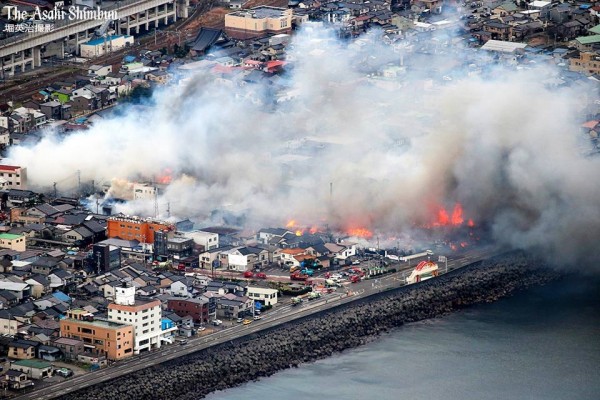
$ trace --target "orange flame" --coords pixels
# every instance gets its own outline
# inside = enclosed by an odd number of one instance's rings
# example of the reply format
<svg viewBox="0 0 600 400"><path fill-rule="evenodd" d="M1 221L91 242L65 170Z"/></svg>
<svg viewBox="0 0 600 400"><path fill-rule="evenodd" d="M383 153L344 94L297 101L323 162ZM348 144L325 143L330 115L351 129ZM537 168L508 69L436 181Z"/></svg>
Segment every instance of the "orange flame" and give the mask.
<svg viewBox="0 0 600 400"><path fill-rule="evenodd" d="M473 220L471 219L469 219L467 225L470 227L474 227L475 225Z"/></svg>
<svg viewBox="0 0 600 400"><path fill-rule="evenodd" d="M451 223L453 225L461 225L463 222L463 213L462 206L460 203L456 203L452 214Z"/></svg>
<svg viewBox="0 0 600 400"><path fill-rule="evenodd" d="M286 224L286 228L292 228L296 226L296 221L292 219L293 220L291 220Z"/></svg>
<svg viewBox="0 0 600 400"><path fill-rule="evenodd" d="M156 180L157 183L162 184L167 184L171 183L172 179L173 179L171 175L173 171L169 168L165 168L163 171L162 175L157 176L155 180Z"/></svg>
<svg viewBox="0 0 600 400"><path fill-rule="evenodd" d="M319 232L319 228L315 226L314 226L310 228L309 231L310 234L314 234L318 232Z"/></svg>
<svg viewBox="0 0 600 400"><path fill-rule="evenodd" d="M304 232L302 231L304 230L296 230L295 233L296 236L302 236Z"/></svg>
<svg viewBox="0 0 600 400"><path fill-rule="evenodd" d="M347 230L347 234L351 236L365 238L371 238L374 234L369 230L365 228L353 228Z"/></svg>

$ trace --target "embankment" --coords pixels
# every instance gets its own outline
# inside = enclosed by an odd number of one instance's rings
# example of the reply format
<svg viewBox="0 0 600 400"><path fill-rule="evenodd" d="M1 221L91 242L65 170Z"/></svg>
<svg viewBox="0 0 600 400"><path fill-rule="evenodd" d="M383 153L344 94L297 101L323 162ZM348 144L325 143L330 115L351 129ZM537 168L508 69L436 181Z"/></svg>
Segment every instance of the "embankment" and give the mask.
<svg viewBox="0 0 600 400"><path fill-rule="evenodd" d="M271 375L280 370L327 357L335 353L364 344L381 334L406 323L441 316L473 304L493 301L533 285L543 284L557 277L556 273L539 266L537 261L522 254L512 254L464 268L433 280L383 293L369 299L344 305L328 311L224 345L218 346L153 367L124 376L115 380L60 397L65 400L172 399L199 399L211 392L236 386L252 380Z"/></svg>

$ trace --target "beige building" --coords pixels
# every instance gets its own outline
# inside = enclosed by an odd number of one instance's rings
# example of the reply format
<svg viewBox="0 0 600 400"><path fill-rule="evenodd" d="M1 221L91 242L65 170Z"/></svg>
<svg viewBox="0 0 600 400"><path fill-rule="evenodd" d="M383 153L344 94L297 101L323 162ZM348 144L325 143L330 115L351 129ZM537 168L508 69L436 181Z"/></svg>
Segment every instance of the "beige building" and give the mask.
<svg viewBox="0 0 600 400"><path fill-rule="evenodd" d="M133 334L133 326L128 324L118 323L112 321L96 319L88 312L82 309L72 310L67 312L67 318L60 319L60 331L61 337L65 337L83 341L85 349L87 353L96 357L104 356L110 360L118 360L132 356L134 343Z"/></svg>
<svg viewBox="0 0 600 400"><path fill-rule="evenodd" d="M25 190L27 187L27 179L26 168L16 166L4 165L0 165L0 188L5 189L18 189Z"/></svg>
<svg viewBox="0 0 600 400"><path fill-rule="evenodd" d="M600 57L598 54L590 52L581 52L578 58L571 58L569 61L569 68L571 71L589 74L595 74L600 73Z"/></svg>
<svg viewBox="0 0 600 400"><path fill-rule="evenodd" d="M25 235L20 235L4 233L0 233L0 248L10 249L16 251L26 251L26 239Z"/></svg>
<svg viewBox="0 0 600 400"><path fill-rule="evenodd" d="M119 36L110 36L103 38L94 39L80 45L80 51L81 57L88 58L95 58L112 52L125 47L133 45L134 41L133 36L117 35Z"/></svg>
<svg viewBox="0 0 600 400"><path fill-rule="evenodd" d="M268 34L273 34L290 33L292 25L292 9L264 6L260 6L247 10L239 10L225 15L225 30L228 35L241 38L259 37Z"/></svg>

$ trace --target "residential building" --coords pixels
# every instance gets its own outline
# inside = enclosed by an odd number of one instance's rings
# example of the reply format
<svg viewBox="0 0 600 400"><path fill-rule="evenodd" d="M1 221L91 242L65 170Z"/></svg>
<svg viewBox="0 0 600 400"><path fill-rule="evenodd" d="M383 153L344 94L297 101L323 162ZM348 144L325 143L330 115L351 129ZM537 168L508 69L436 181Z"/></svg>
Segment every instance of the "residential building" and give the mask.
<svg viewBox="0 0 600 400"><path fill-rule="evenodd" d="M5 280L0 280L0 291L5 290L11 293L16 296L19 301L30 296L31 294L31 288L29 284L22 282L16 282Z"/></svg>
<svg viewBox="0 0 600 400"><path fill-rule="evenodd" d="M28 378L35 379L43 379L52 376L53 367L51 363L43 361L32 360L26 359L28 360L23 360L15 361L11 362L10 367L11 370L19 371L25 373Z"/></svg>
<svg viewBox="0 0 600 400"><path fill-rule="evenodd" d="M247 290L247 294L249 298L264 305L272 306L277 304L278 298L278 290L270 288L266 288L254 286L248 286Z"/></svg>
<svg viewBox="0 0 600 400"><path fill-rule="evenodd" d="M93 265L95 270L98 274L112 270L120 267L121 263L121 248L107 243L99 243L93 245L92 255Z"/></svg>
<svg viewBox="0 0 600 400"><path fill-rule="evenodd" d="M21 371L13 370L8 370L5 375L5 378L8 383L8 388L15 390L19 390L34 385L34 382L28 379L27 374Z"/></svg>
<svg viewBox="0 0 600 400"><path fill-rule="evenodd" d="M5 233L0 233L0 248L9 249L17 251L26 251L26 235L20 235Z"/></svg>
<svg viewBox="0 0 600 400"><path fill-rule="evenodd" d="M70 338L62 337L57 339L53 343L53 345L61 350L65 361L77 361L79 354L84 354L84 341Z"/></svg>
<svg viewBox="0 0 600 400"><path fill-rule="evenodd" d="M18 330L21 324L18 320L13 317L8 311L4 310L0 310L0 335L4 335L11 336L15 334Z"/></svg>
<svg viewBox="0 0 600 400"><path fill-rule="evenodd" d="M5 189L21 189L23 190L27 188L27 175L26 168L18 166L4 165L0 165L0 188Z"/></svg>
<svg viewBox="0 0 600 400"><path fill-rule="evenodd" d="M290 9L266 6L260 6L247 10L239 10L225 15L225 30L228 35L242 38L259 37L271 34L290 33L292 26L292 10Z"/></svg>
<svg viewBox="0 0 600 400"><path fill-rule="evenodd" d="M189 316L193 318L194 322L203 323L208 322L209 314L209 300L205 298L191 298L187 299L181 298L172 298L168 300L167 307L170 310L174 312L179 316L184 317Z"/></svg>
<svg viewBox="0 0 600 400"><path fill-rule="evenodd" d="M596 74L600 73L600 57L597 53L589 52L581 52L578 57L574 57L569 60L569 68L571 71L583 73L588 74Z"/></svg>
<svg viewBox="0 0 600 400"><path fill-rule="evenodd" d="M28 359L32 359L36 357L36 350L40 343L38 342L27 340L15 340L9 344L8 357L15 359L23 360Z"/></svg>
<svg viewBox="0 0 600 400"><path fill-rule="evenodd" d="M204 251L212 250L219 247L219 236L217 233L207 232L200 230L185 232L181 233L186 237L193 239L195 244L203 247Z"/></svg>
<svg viewBox="0 0 600 400"><path fill-rule="evenodd" d="M137 217L111 216L107 221L107 237L112 238L118 238L126 240L136 240L142 243L154 243L154 233L159 230L163 231L165 230L170 231L174 230L174 226L172 224L147 218L147 219Z"/></svg>
<svg viewBox="0 0 600 400"><path fill-rule="evenodd" d="M114 71L113 70L112 65L91 65L88 69L88 75L91 75L99 77L103 77L109 74Z"/></svg>
<svg viewBox="0 0 600 400"><path fill-rule="evenodd" d="M105 356L110 360L119 360L132 356L134 343L133 328L132 324L119 323L108 320L97 319L90 313L81 309L75 309L67 312L67 318L60 320L60 336L83 341L85 352L98 357Z"/></svg>
<svg viewBox="0 0 600 400"><path fill-rule="evenodd" d="M108 306L108 317L110 321L121 323L127 323L133 326L134 353L137 354L141 351L160 348L163 336L168 332L163 331L161 325L162 315L161 300L146 300L136 299L135 294L136 290L134 286L124 283L121 286L115 287L115 302Z"/></svg>

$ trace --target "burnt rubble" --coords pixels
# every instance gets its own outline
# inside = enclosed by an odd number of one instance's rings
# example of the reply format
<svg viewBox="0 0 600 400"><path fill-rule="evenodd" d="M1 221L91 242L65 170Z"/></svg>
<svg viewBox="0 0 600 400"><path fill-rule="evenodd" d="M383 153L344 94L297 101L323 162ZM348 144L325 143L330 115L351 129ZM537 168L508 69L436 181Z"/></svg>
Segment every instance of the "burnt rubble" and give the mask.
<svg viewBox="0 0 600 400"><path fill-rule="evenodd" d="M559 274L540 265L538 261L519 253L509 255L486 261L455 271L433 280L383 293L371 298L339 306L333 309L229 343L214 347L153 367L132 373L115 380L84 389L60 398L65 400L136 399L199 399L214 391L226 389L268 376L284 369L331 356L335 353L362 345L395 328L407 323L441 316L474 304L491 302L533 285L543 284L557 278Z"/></svg>

